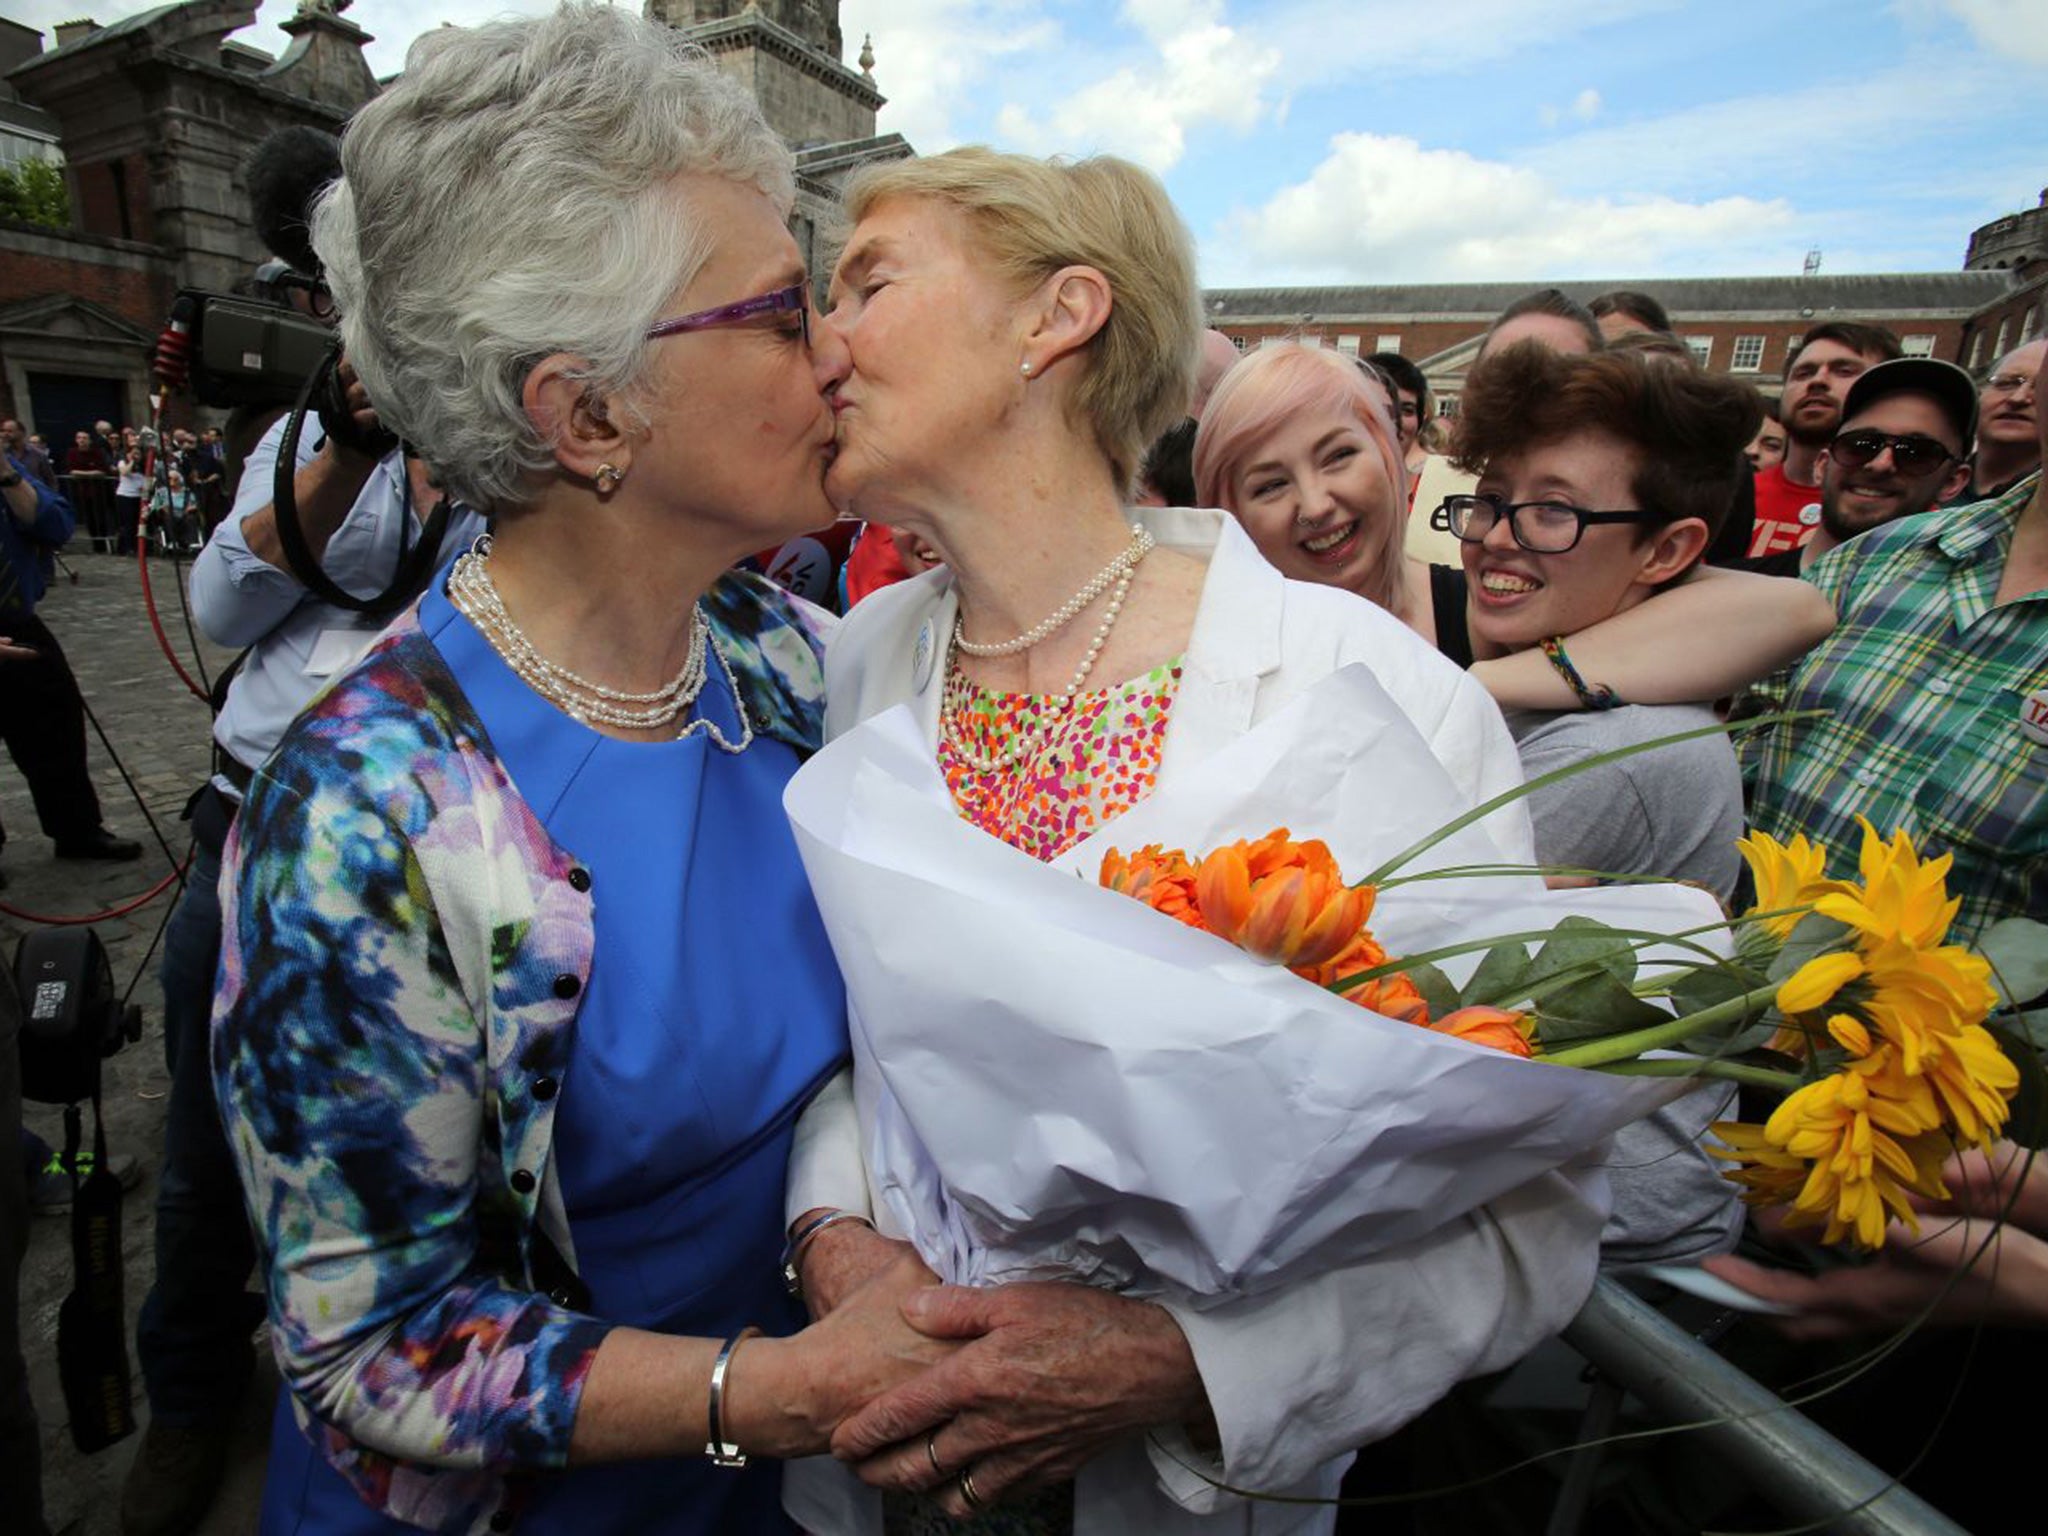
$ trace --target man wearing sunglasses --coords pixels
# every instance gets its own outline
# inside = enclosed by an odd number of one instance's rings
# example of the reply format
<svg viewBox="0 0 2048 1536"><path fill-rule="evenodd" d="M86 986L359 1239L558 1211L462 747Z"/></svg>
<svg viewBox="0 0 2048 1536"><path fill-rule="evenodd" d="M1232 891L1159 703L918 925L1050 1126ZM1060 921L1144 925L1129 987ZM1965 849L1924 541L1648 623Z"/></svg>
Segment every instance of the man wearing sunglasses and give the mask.
<svg viewBox="0 0 2048 1536"><path fill-rule="evenodd" d="M1819 520L1806 544L1753 559L1748 568L1770 575L1803 575L1824 555L1857 536L1893 520L1929 511L1957 494L1969 479L1968 453L1976 432L1977 389L1965 372L1952 364L1928 358L1903 358L1877 364L1858 375L1847 390L1841 427L1819 456L1820 485Z"/></svg>
<svg viewBox="0 0 2048 1536"><path fill-rule="evenodd" d="M1837 607L1839 626L1792 671L1783 706L1818 714L1776 726L1744 754L1752 828L1782 839L1802 832L1828 850L1830 875L1854 874L1862 816L1884 834L1907 832L1925 857L1954 856L1947 887L1961 902L1949 941L1966 943L2003 917L2048 911L2048 547L2048 502L2036 477L1998 497L1888 521L1819 559L1805 575ZM1969 436L1953 421L1956 442Z"/></svg>

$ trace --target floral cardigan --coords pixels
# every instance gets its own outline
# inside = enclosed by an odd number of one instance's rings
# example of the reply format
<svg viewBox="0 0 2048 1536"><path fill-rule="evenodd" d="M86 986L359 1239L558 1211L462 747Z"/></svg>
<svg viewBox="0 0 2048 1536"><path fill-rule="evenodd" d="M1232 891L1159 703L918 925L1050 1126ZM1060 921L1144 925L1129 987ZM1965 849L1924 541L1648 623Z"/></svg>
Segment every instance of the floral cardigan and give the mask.
<svg viewBox="0 0 2048 1536"><path fill-rule="evenodd" d="M217 1092L265 1261L274 1348L302 1421L312 1421L326 1457L385 1515L434 1529L509 1530L523 1500L516 1472L562 1468L591 1359L611 1325L583 1313L557 1182L547 1175L554 1117L595 942L589 875L551 840L498 761L476 714L412 611L298 719L253 784L228 845L212 1053ZM823 708L822 644L829 620L757 577L733 573L716 584L703 603L758 731L808 751L818 746Z"/></svg>

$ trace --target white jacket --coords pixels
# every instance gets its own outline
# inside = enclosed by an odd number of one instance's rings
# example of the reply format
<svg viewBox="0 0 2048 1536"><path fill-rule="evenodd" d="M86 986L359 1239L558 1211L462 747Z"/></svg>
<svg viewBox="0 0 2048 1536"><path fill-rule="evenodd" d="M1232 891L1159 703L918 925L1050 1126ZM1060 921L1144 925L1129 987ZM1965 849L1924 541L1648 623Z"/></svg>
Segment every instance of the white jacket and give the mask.
<svg viewBox="0 0 2048 1536"><path fill-rule="evenodd" d="M1421 1240L1276 1294L1207 1307L1167 1304L1188 1338L1221 1434L1221 1460L1198 1453L1177 1429L1112 1449L1085 1468L1077 1482L1076 1536L1277 1536L1330 1530L1333 1508L1250 1501L1220 1493L1181 1461L1234 1486L1307 1497L1333 1498L1353 1448L1391 1433L1465 1377L1504 1368L1570 1320L1591 1289L1608 1197L1604 1174L1587 1167L1545 1176ZM1461 789L1475 804L1520 782L1517 750L1486 691L1388 614L1349 593L1283 579L1229 516L1212 510L1137 509L1162 546L1207 559L1209 566L1163 748L1159 784L1236 738L1339 667L1362 661L1415 723ZM828 740L882 710L910 701L935 747L946 638L958 605L943 569L872 595L848 616L827 653ZM876 1210L860 1160L872 1095L846 1073L819 1096L799 1124L789 1179L789 1218L818 1207ZM793 1462L786 1474L785 1503L794 1520L819 1536L867 1536L880 1531L880 1500L835 1462ZM1519 804L1489 819L1489 830L1510 859L1534 862L1528 823Z"/></svg>

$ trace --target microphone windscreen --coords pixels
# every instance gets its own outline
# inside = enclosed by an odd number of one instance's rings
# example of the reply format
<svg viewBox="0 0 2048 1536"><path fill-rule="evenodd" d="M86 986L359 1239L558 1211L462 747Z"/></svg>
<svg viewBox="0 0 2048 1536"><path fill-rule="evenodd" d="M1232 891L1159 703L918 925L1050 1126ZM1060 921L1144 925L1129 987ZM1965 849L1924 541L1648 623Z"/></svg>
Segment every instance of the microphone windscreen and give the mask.
<svg viewBox="0 0 2048 1536"><path fill-rule="evenodd" d="M294 125L271 134L251 152L244 169L255 226L265 246L303 275L314 278L322 277L321 264L310 242L309 217L316 196L342 173L338 142L334 136L305 125Z"/></svg>

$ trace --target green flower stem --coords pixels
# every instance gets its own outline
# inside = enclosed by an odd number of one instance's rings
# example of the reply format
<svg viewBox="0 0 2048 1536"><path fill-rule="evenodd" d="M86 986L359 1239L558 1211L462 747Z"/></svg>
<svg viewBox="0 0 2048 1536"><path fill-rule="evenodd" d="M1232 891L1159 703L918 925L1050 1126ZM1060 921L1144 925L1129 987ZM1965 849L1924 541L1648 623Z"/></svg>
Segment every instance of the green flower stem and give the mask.
<svg viewBox="0 0 2048 1536"><path fill-rule="evenodd" d="M1634 1059L1652 1050L1674 1046L1709 1029L1744 1019L1751 1013L1771 1003L1779 988L1775 982L1707 1008L1657 1025L1619 1035L1589 1041L1541 1057L1552 1064L1574 1067L1597 1067Z"/></svg>
<svg viewBox="0 0 2048 1536"><path fill-rule="evenodd" d="M1653 750L1711 736L1739 736L1790 721L1822 717L1826 711L1785 711L1738 722L1727 722L1676 733L1595 754L1530 779L1450 820L1381 865L1352 887L1367 885L1378 887L1400 869L1466 827L1531 794L1604 765Z"/></svg>
<svg viewBox="0 0 2048 1536"><path fill-rule="evenodd" d="M1803 1086L1797 1075L1779 1070L1737 1062L1708 1059L1667 1059L1637 1060L1613 1063L1594 1069L1616 1075L1686 1078L1714 1078L1769 1088L1788 1093Z"/></svg>

